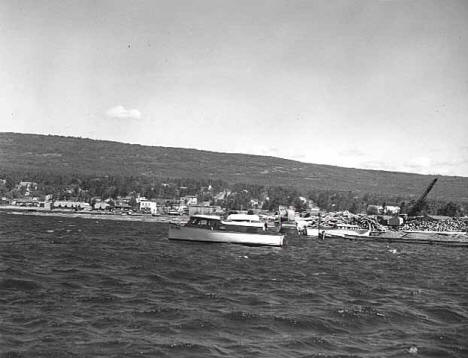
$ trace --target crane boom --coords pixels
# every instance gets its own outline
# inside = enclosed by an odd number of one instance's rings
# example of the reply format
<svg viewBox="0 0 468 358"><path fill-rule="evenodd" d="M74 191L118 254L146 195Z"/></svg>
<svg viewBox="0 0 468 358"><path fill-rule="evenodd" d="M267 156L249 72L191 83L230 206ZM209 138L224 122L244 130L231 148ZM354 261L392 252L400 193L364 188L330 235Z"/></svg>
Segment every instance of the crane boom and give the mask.
<svg viewBox="0 0 468 358"><path fill-rule="evenodd" d="M415 203L410 209L408 212L408 215L413 216L415 216L419 214L422 208L422 204L423 204L427 196L434 186L438 179L439 178L436 178L432 180L432 181Z"/></svg>

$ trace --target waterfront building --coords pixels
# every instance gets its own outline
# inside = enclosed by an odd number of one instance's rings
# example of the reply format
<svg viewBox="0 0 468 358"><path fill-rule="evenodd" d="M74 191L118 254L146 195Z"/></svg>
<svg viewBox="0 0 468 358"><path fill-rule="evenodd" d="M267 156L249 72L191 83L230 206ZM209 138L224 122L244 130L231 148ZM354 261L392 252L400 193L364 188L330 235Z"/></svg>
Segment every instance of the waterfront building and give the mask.
<svg viewBox="0 0 468 358"><path fill-rule="evenodd" d="M217 209L218 208L214 206L196 205L192 205L188 207L190 216L197 215L209 215L215 213Z"/></svg>
<svg viewBox="0 0 468 358"><path fill-rule="evenodd" d="M110 209L110 205L106 202L99 201L101 202L95 202L94 206L94 210L108 210Z"/></svg>
<svg viewBox="0 0 468 358"><path fill-rule="evenodd" d="M196 205L198 204L198 200L197 196L191 195L188 195L181 197L180 200L181 205L188 205L188 206L192 205Z"/></svg>
<svg viewBox="0 0 468 358"><path fill-rule="evenodd" d="M91 207L89 203L76 201L61 200L59 201L54 201L52 207L55 209L65 209L84 210L91 210Z"/></svg>
<svg viewBox="0 0 468 358"><path fill-rule="evenodd" d="M139 207L140 211L144 212L148 212L152 214L156 214L158 206L157 207L157 202L148 200L140 200L139 205Z"/></svg>

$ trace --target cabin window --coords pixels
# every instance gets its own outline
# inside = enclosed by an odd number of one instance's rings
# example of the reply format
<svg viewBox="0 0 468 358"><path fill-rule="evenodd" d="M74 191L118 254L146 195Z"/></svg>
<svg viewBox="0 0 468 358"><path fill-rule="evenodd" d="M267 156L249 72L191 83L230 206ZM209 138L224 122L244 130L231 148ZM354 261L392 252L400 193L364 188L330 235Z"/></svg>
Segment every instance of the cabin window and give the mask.
<svg viewBox="0 0 468 358"><path fill-rule="evenodd" d="M219 220L215 220L206 218L201 218L195 217L197 218L191 218L188 223L189 226L208 227L218 228L220 225L220 224Z"/></svg>

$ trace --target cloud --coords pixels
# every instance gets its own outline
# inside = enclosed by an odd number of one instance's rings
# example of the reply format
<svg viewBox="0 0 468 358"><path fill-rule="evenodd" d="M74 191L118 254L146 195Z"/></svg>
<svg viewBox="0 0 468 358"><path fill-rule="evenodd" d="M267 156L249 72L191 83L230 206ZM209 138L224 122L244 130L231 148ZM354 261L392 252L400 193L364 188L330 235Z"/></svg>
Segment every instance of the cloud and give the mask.
<svg viewBox="0 0 468 358"><path fill-rule="evenodd" d="M140 119L141 117L141 113L139 110L135 109L127 109L121 105L117 105L117 106L110 108L106 111L106 115L111 118L128 119Z"/></svg>

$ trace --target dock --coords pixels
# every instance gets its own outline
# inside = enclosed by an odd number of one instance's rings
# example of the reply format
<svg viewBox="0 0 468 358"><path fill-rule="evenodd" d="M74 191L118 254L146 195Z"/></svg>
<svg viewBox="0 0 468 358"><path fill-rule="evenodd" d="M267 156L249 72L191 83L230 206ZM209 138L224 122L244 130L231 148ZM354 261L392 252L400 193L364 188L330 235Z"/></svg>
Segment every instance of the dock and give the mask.
<svg viewBox="0 0 468 358"><path fill-rule="evenodd" d="M344 239L356 241L386 242L391 243L405 243L416 244L439 245L455 247L468 247L468 234L456 233L455 234L444 232L440 232L436 233L432 232L404 232L398 231L396 232L385 232L368 236L362 236L346 235Z"/></svg>

